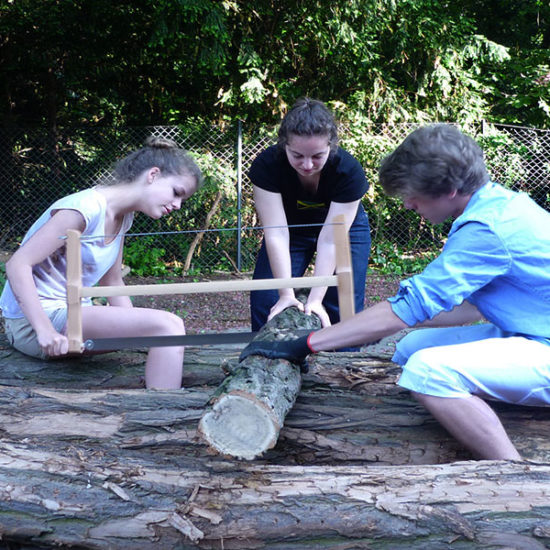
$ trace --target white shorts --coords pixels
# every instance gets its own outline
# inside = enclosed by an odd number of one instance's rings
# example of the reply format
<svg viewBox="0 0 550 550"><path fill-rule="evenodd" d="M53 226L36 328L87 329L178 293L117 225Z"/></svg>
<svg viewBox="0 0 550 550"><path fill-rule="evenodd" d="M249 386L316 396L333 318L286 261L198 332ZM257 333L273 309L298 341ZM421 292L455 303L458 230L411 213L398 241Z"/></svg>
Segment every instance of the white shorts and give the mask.
<svg viewBox="0 0 550 550"><path fill-rule="evenodd" d="M506 337L495 325L486 324L461 327L418 329L407 334L397 345L393 360L404 367L398 384L412 391L423 394L450 398L461 398L473 395L521 405L538 406L550 406L550 346L540 342L517 336Z"/></svg>
<svg viewBox="0 0 550 550"><path fill-rule="evenodd" d="M50 357L43 352L38 343L36 333L27 319L24 317L11 319L9 318L4 318L5 332L9 343L17 350L27 355L41 359L47 359ZM46 312L57 332L64 334L66 329L67 312L66 308L61 308L56 310Z"/></svg>

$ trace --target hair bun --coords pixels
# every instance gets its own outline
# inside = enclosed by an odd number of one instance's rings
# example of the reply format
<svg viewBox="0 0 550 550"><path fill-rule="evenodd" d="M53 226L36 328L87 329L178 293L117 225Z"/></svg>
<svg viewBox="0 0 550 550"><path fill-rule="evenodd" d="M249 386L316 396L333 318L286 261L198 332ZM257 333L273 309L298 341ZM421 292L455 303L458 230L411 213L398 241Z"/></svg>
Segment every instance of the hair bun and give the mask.
<svg viewBox="0 0 550 550"><path fill-rule="evenodd" d="M167 149L178 148L176 142L170 139L159 136L149 136L145 142L145 146L154 148L163 149Z"/></svg>

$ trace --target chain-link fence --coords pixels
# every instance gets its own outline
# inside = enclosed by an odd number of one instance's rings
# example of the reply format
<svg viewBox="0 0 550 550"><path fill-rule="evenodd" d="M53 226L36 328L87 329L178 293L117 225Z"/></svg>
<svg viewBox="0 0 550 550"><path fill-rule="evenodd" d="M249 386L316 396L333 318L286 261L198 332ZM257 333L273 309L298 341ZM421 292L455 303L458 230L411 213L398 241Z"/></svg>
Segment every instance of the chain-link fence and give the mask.
<svg viewBox="0 0 550 550"><path fill-rule="evenodd" d="M205 181L203 189L184 204L180 211L160 220L153 220L138 214L126 244L125 261L136 274L162 275L166 271L201 273L213 270L247 271L252 268L261 235L252 200L252 186L246 175L251 162L262 149L275 142L275 128L254 127L237 123L226 127L206 127L198 125L112 128L65 128L49 134L40 129L0 128L0 179L1 185L0 250L10 252L14 249L30 225L48 205L58 198L89 186L108 176L110 167L116 159L141 146L147 136L153 134L171 138L191 153L203 170ZM396 147L416 125L380 125L341 127L341 144L363 164L372 187L364 198L373 233L372 265L382 267L395 260L391 254L413 258L427 250L439 248L448 228L425 225L415 213L402 209L397 200L385 197L375 184L377 168L381 157ZM462 130L474 137L484 149L490 173L495 181L528 193L542 206L550 210L550 131L514 126L484 124Z"/></svg>

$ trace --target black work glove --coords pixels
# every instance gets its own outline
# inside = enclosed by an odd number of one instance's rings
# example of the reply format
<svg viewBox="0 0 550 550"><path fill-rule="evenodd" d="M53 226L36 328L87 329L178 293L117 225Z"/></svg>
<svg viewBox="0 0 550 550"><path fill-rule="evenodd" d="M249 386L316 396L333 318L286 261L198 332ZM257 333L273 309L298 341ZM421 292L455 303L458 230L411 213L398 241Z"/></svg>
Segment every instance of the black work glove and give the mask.
<svg viewBox="0 0 550 550"><path fill-rule="evenodd" d="M238 361L241 362L247 357L251 355L259 355L271 359L283 359L299 365L302 372L307 372L308 368L305 357L314 351L308 346L308 339L310 334L296 339L290 340L269 341L265 340L253 341L246 346L241 353Z"/></svg>

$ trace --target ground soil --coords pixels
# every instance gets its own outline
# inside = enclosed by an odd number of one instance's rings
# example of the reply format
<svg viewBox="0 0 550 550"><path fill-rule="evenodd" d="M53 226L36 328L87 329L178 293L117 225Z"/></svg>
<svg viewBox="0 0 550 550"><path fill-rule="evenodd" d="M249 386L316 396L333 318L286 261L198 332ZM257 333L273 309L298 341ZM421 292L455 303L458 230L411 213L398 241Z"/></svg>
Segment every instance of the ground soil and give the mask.
<svg viewBox="0 0 550 550"><path fill-rule="evenodd" d="M250 330L249 292L234 291L230 292L172 295L145 296L132 298L134 305L162 309L176 313L184 319L187 333L216 332L232 330ZM366 307L395 294L400 281L395 277L371 274L367 278L366 293ZM194 282L249 278L251 274L235 275L224 273L217 273L202 277L186 277L175 279L143 278L135 277L130 274L125 277L126 285L143 284L157 284L163 282Z"/></svg>

